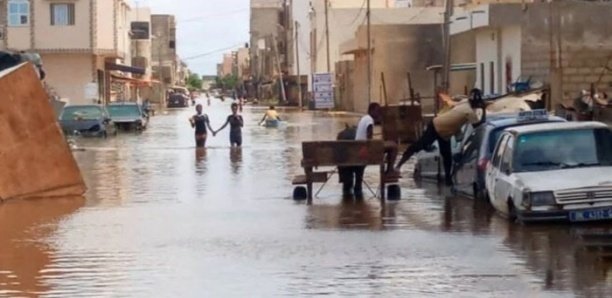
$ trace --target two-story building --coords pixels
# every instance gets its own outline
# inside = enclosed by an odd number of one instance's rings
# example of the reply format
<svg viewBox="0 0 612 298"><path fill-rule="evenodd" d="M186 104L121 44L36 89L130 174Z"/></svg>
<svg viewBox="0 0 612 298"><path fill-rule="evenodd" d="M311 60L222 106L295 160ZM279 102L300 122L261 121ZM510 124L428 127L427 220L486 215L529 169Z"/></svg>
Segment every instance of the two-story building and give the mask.
<svg viewBox="0 0 612 298"><path fill-rule="evenodd" d="M1 38L0 47L18 51L31 51L40 53L47 73L46 82L54 93L72 104L100 102L111 99L111 88L112 80L110 74L112 70L117 71L130 72L130 50L128 16L129 6L125 0L50 0L44 1L22 0L0 0L0 5L5 8L0 16L6 16L0 26Z"/></svg>

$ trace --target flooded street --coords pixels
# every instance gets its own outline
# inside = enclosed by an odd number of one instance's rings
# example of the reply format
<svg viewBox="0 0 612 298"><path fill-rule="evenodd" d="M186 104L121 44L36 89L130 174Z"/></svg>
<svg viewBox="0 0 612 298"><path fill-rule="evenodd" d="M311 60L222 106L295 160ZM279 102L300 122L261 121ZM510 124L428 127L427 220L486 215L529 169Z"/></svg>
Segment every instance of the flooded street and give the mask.
<svg viewBox="0 0 612 298"><path fill-rule="evenodd" d="M77 142L86 150L75 153L89 189L84 199L15 201L0 204L0 296L15 297L257 297L323 295L344 296L405 296L490 297L494 292L496 297L608 297L612 289L612 262L579 236L587 233L610 232L609 225L513 225L497 215L485 204L451 196L449 190L430 183L416 184L410 177L410 165L404 168L401 201L388 203L383 210L377 199L371 198L361 202L342 202L337 177L333 177L311 206L292 200L292 177L300 173L301 141L333 139L346 122L354 123L354 118L323 113L283 111L288 124L277 129L267 129L257 125L265 109L245 107L244 148L229 149L229 128L209 138L207 151L194 150L193 132L188 123L193 108L172 111L152 117L148 130L140 135L125 133L107 140L84 139ZM214 130L221 126L230 112L229 102L213 101L213 107L203 109L210 117ZM365 173L369 185L375 189L378 169L373 167Z"/></svg>

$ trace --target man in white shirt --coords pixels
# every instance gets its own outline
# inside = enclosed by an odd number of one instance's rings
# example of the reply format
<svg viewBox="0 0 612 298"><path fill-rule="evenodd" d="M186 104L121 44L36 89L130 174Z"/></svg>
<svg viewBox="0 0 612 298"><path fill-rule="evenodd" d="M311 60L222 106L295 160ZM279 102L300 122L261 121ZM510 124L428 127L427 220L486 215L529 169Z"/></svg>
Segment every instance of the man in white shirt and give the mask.
<svg viewBox="0 0 612 298"><path fill-rule="evenodd" d="M371 103L368 108L368 114L361 118L357 126L354 140L361 141L373 139L374 124L381 119L381 106L377 103ZM359 166L357 167L348 167L340 169L341 181L344 185L343 190L345 195L350 194L350 189L353 185L353 173L354 175L354 194L356 198L363 198L362 185L365 166ZM387 156L387 161L388 165L387 170L388 174L393 171L393 164L397 154L396 145L386 148L385 152Z"/></svg>
<svg viewBox="0 0 612 298"><path fill-rule="evenodd" d="M412 155L430 146L436 141L438 142L441 155L443 159L445 172L445 181L448 186L452 184L451 170L452 166L452 155L450 143L450 138L458 132L464 124L471 123L475 128L486 121L486 108L479 89L472 89L468 102L462 102L454 105L451 109L444 113L440 114L429 123L421 138L411 146L407 148L398 164L396 169L399 170L403 164L409 160ZM482 115L480 121L477 112L478 108L482 110Z"/></svg>

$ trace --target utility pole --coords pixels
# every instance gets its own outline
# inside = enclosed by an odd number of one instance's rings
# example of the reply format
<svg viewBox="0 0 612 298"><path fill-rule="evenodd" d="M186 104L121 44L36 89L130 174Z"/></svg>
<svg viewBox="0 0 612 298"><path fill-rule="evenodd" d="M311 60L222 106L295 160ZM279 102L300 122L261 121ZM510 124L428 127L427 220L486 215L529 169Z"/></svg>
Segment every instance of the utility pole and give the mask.
<svg viewBox="0 0 612 298"><path fill-rule="evenodd" d="M445 53L444 60L443 74L442 83L442 87L445 92L448 92L450 87L450 81L449 83L450 77L451 52L450 37L450 20L452 13L453 0L446 0L444 19L444 34L443 39Z"/></svg>
<svg viewBox="0 0 612 298"><path fill-rule="evenodd" d="M367 9L366 13L367 21L367 78L368 94L367 96L368 100L368 104L371 103L372 85L372 64L371 33L371 1L367 0Z"/></svg>
<svg viewBox="0 0 612 298"><path fill-rule="evenodd" d="M331 71L330 51L329 32L329 23L328 12L329 0L325 0L325 27L326 43L326 47L327 67L327 72L330 73ZM369 2L369 0L368 0L368 4Z"/></svg>
<svg viewBox="0 0 612 298"><path fill-rule="evenodd" d="M298 104L301 111L303 108L302 88L301 83L300 65L299 52L299 22L295 21L295 38L296 66L297 73L298 95Z"/></svg>
<svg viewBox="0 0 612 298"><path fill-rule="evenodd" d="M278 50L277 45L277 37L273 35L273 42L272 42L278 69L281 88L281 93L283 102L287 102L286 94L284 84L283 75L281 67L280 59Z"/></svg>

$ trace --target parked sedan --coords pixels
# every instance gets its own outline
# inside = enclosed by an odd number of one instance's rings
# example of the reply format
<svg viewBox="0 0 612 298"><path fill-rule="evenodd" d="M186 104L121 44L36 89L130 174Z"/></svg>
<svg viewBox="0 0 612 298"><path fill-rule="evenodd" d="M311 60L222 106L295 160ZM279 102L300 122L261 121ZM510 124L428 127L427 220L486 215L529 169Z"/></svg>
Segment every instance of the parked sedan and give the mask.
<svg viewBox="0 0 612 298"><path fill-rule="evenodd" d="M173 93L168 97L167 106L169 108L181 108L188 107L189 105L189 98L186 96L180 93Z"/></svg>
<svg viewBox="0 0 612 298"><path fill-rule="evenodd" d="M467 131L461 145L461 151L454 156L453 191L459 194L478 199L486 199L485 176L486 167L491 159L492 153L497 142L502 132L508 128L550 122L566 122L562 118L550 116L544 110L536 110L534 111L524 112L517 114L501 114L489 116L486 123L473 130L471 129Z"/></svg>
<svg viewBox="0 0 612 298"><path fill-rule="evenodd" d="M557 220L575 222L606 220L612 219L612 130L603 123L597 122L549 123L515 127L507 129L502 133L493 154L493 158L486 171L486 185L490 200L495 209L505 216L525 222L532 221Z"/></svg>
<svg viewBox="0 0 612 298"><path fill-rule="evenodd" d="M72 105L64 107L64 108L59 117L59 123L65 135L75 135L99 137L105 137L116 134L116 128L107 111L104 107L97 105Z"/></svg>
<svg viewBox="0 0 612 298"><path fill-rule="evenodd" d="M138 131L146 129L148 123L148 119L145 112L142 109L141 105L135 102L115 102L108 105L107 108L109 112L111 118L118 128L129 130L138 130Z"/></svg>

